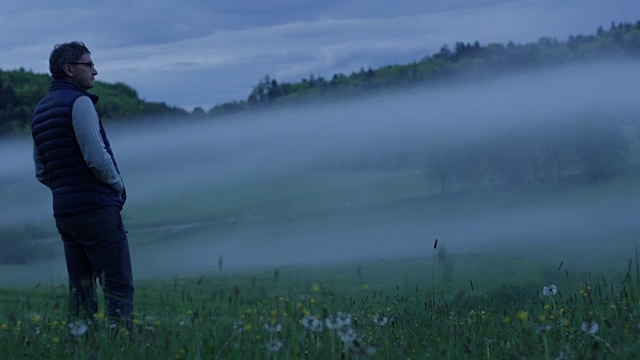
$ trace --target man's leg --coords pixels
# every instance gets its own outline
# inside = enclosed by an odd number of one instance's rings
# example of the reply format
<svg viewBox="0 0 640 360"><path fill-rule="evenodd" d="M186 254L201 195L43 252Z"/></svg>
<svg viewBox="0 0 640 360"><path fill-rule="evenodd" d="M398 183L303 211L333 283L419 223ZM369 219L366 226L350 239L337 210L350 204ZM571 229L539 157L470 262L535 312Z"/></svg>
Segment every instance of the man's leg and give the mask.
<svg viewBox="0 0 640 360"><path fill-rule="evenodd" d="M69 314L73 319L82 316L91 321L98 308L96 285L96 277L91 263L84 250L83 246L78 243L77 235L74 230L75 216L69 216L56 219L56 225L63 241L64 245L64 251L67 267L69 283L69 304L68 306Z"/></svg>
<svg viewBox="0 0 640 360"><path fill-rule="evenodd" d="M119 210L115 207L96 209L87 217L86 222L87 233L91 235L84 244L86 253L91 262L93 269L98 276L104 291L106 312L111 319L118 320L130 321L133 311L133 296L134 292L131 263L127 237Z"/></svg>

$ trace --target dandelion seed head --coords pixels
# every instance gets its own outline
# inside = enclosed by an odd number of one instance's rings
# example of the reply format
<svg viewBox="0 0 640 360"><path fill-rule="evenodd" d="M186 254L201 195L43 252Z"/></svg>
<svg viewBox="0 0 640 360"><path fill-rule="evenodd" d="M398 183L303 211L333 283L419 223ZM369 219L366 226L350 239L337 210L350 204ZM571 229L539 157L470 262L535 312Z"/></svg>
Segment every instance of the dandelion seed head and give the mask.
<svg viewBox="0 0 640 360"><path fill-rule="evenodd" d="M325 324L328 329L333 330L340 328L336 319L326 318L325 320Z"/></svg>
<svg viewBox="0 0 640 360"><path fill-rule="evenodd" d="M313 316L307 316L302 319L302 326L312 331L322 331L324 327L324 326L323 322L318 319L317 317Z"/></svg>
<svg viewBox="0 0 640 360"><path fill-rule="evenodd" d="M598 324L594 321L592 321L589 325L587 322L583 322L581 326L582 331L583 331L591 335L595 335L599 329L599 328Z"/></svg>
<svg viewBox="0 0 640 360"><path fill-rule="evenodd" d="M551 296L557 294L557 288L555 285L551 285L549 286L544 286L542 290L542 294L545 296Z"/></svg>
<svg viewBox="0 0 640 360"><path fill-rule="evenodd" d="M381 314L379 314L373 318L373 322L377 325L382 326L386 325L388 321L387 317L386 317Z"/></svg>
<svg viewBox="0 0 640 360"><path fill-rule="evenodd" d="M270 332L280 332L282 328L281 324L265 324L264 326L265 330L266 330Z"/></svg>
<svg viewBox="0 0 640 360"><path fill-rule="evenodd" d="M271 340L271 341L266 344L265 343L265 348L270 352L275 352L279 351L282 347L283 345L282 341L278 340Z"/></svg>
<svg viewBox="0 0 640 360"><path fill-rule="evenodd" d="M356 339L357 335L355 331L355 330L350 327L344 327L337 330L337 333L341 340L342 341L346 343L351 343Z"/></svg>
<svg viewBox="0 0 640 360"><path fill-rule="evenodd" d="M78 321L69 323L68 326L69 331L70 335L75 336L81 336L85 334L88 330L88 326L87 325L84 321L80 320Z"/></svg>
<svg viewBox="0 0 640 360"><path fill-rule="evenodd" d="M552 328L552 326L550 325L546 325L541 327L540 327L535 331L538 333L542 333L549 332Z"/></svg>
<svg viewBox="0 0 640 360"><path fill-rule="evenodd" d="M337 315L336 320L338 323L340 328L341 327L346 326L351 324L351 315L347 313L343 313L339 312Z"/></svg>

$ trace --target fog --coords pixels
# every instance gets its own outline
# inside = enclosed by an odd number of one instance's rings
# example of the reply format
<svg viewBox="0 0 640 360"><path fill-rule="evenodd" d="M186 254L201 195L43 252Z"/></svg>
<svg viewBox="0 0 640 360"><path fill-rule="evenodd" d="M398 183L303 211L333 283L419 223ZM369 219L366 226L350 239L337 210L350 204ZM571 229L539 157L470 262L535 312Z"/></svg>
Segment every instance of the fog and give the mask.
<svg viewBox="0 0 640 360"><path fill-rule="evenodd" d="M433 240L438 237L451 253L497 251L519 255L533 249L543 249L552 263L574 256L593 256L593 244L607 239L609 246L596 252L611 261L623 258L634 248L633 237L640 234L638 188L609 191L577 188L546 196L538 194L530 198L502 193L494 203L491 196L453 195L437 209L430 208L427 183L422 190L409 191L397 178L408 171L365 171L346 168L327 169L325 164L351 164L364 155L373 158L402 153L422 142L445 148L475 142L492 141L511 129L534 123L544 126L590 114L600 114L608 118L640 120L640 101L636 100L640 82L640 63L618 62L576 66L485 80L469 81L347 101L269 110L214 120L177 119L169 123L147 123L122 127L109 122L105 125L129 195L123 214L128 227L135 272L139 277L172 276L216 271L221 256L226 270L356 261L432 254ZM30 139L3 141L0 146L0 227L35 224L48 232L39 241L59 247L51 212L51 192L35 180ZM31 280L62 276L64 269L58 249L56 260L30 267L11 266L8 274Z"/></svg>

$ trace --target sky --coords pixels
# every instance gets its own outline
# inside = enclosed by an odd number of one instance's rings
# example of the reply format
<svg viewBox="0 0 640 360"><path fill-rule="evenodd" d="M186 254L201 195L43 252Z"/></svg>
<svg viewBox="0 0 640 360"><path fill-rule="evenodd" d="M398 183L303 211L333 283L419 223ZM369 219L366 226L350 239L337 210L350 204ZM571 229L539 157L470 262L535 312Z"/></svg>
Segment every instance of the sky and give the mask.
<svg viewBox="0 0 640 360"><path fill-rule="evenodd" d="M434 54L445 44L452 46L455 42L506 43L529 43L543 37L552 37L563 42L569 35L594 34L599 25L608 28L611 23L640 21L640 3L636 0L405 0L384 1L326 0L317 2L286 0L259 2L244 0L179 0L59 0L52 2L29 0L4 0L0 18L0 70L10 70L22 67L38 73L48 73L48 58L54 44L71 41L84 41L90 50L98 72L97 80L108 82L123 82L133 87L145 101L160 101L189 110L199 106L207 110L216 104L245 99L260 79L267 75L281 82L296 82L311 75L329 78L338 73L347 74L371 67L409 63Z"/></svg>

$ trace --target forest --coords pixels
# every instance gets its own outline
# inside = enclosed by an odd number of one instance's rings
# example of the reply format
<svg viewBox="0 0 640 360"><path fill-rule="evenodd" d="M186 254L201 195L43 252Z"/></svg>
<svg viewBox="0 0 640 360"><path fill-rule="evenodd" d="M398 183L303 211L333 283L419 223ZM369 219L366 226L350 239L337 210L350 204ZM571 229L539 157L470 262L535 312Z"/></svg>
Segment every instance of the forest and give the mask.
<svg viewBox="0 0 640 360"><path fill-rule="evenodd" d="M335 74L329 79L312 75L297 82L279 82L268 75L258 81L247 98L219 104L206 111L198 106L190 113L181 108L161 102L149 102L141 99L135 89L123 83L111 84L97 81L93 92L102 98L97 107L101 118L106 121L131 121L137 118L162 118L188 115L217 117L248 110L305 103L312 101L334 101L386 91L418 86L427 87L463 79L476 79L502 75L509 73L604 59L636 57L640 56L640 21L633 23L612 24L607 31L600 26L593 35L574 35L563 41L546 37L530 44L498 44L494 43L482 45L478 42L468 43L458 42L451 47L445 44L437 53L407 64L391 65L375 69L361 69L350 74ZM41 97L47 92L50 80L48 74L37 74L22 68L17 70L0 70L0 137L12 134L25 134L29 133L31 112Z"/></svg>
<svg viewBox="0 0 640 360"><path fill-rule="evenodd" d="M197 106L192 112L161 102L149 102L142 100L134 89L123 83L110 84L98 81L92 91L102 98L96 108L104 121L134 121L140 118L158 120L179 117L213 120L241 112L262 111L313 102L331 102L410 88L428 88L456 82L492 78L534 70L613 59L634 59L640 57L640 21L633 23L611 24L608 30L600 27L591 35L569 36L566 42L544 37L530 44L487 44L458 42L451 47L445 45L436 53L405 65L392 65L374 69L361 69L348 75L336 74L329 80L313 75L294 83L280 82L267 75L258 82L246 99L216 105L207 111ZM490 186L513 188L525 188L558 183L568 178L593 181L608 177L624 169L632 145L638 141L637 119L611 119L606 114L592 115L587 119L576 119L568 124L565 120L554 129L545 129L526 124L506 135L492 141L466 145L462 148L448 148L419 144L410 150L381 157L361 154L356 162L344 163L331 158L315 165L327 168L346 168L358 170L387 170L418 169L430 178L435 178L443 192ZM27 136L30 129L30 113L37 102L48 90L49 76L20 69L11 71L0 71L0 136Z"/></svg>

